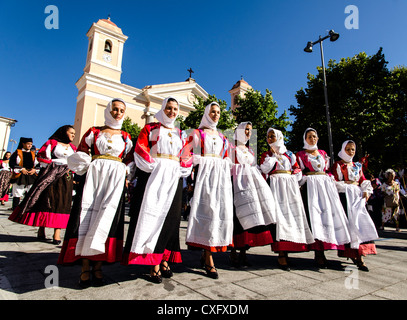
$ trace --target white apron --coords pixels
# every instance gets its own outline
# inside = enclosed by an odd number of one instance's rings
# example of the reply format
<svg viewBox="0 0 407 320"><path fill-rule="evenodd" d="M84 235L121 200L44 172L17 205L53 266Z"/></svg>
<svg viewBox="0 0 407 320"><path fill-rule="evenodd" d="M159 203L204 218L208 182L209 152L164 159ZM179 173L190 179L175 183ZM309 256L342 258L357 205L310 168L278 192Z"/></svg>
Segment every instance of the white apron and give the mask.
<svg viewBox="0 0 407 320"><path fill-rule="evenodd" d="M178 130L166 128L163 126L159 126L158 132L150 132L149 140L157 139L157 142L149 152L153 158L153 162L148 162L136 152L134 154L134 159L137 166L142 170L150 173L146 186L138 217L137 224L131 246L130 251L137 254L146 254L153 253L166 218L171 206L178 187L179 178L188 176L191 172L191 168L181 168L178 156L183 144L182 139ZM143 142L147 144L148 140Z"/></svg>
<svg viewBox="0 0 407 320"><path fill-rule="evenodd" d="M80 219L80 223L78 231L78 240L75 251L75 255L86 256L91 256L105 253L105 244L123 192L126 174L126 165L118 161L98 158L93 161L89 155L83 152L76 152L67 158L68 167L73 171L81 175L87 172L81 205ZM111 136L102 132L96 140L96 145L101 155L109 153L109 155L116 156L120 155L124 149L128 150L131 146L131 141L125 144L121 134ZM85 140L90 147L95 138L92 132Z"/></svg>
<svg viewBox="0 0 407 320"><path fill-rule="evenodd" d="M252 165L255 161L254 156L247 150L242 150L236 147L236 156L239 163L232 166L232 171L234 198L235 212L238 219L244 230L257 226L264 225L268 225L276 222L276 217L277 205L273 195L267 183L261 175L257 167Z"/></svg>
<svg viewBox="0 0 407 320"><path fill-rule="evenodd" d="M197 244L213 247L226 246L232 244L233 236L233 200L231 174L231 161L209 156L199 158L199 168L195 182L193 197L191 201L191 206L186 237L186 243Z"/></svg>
<svg viewBox="0 0 407 320"><path fill-rule="evenodd" d="M290 241L295 243L310 244L314 242L314 237L310 229L307 221L306 214L302 200L296 175L280 173L270 175L270 188L274 196L278 203L276 237L276 241Z"/></svg>
<svg viewBox="0 0 407 320"><path fill-rule="evenodd" d="M130 251L139 254L153 253L166 217L174 198L180 177L180 164L176 161L168 159L155 159L156 165L151 173L146 185L135 232Z"/></svg>
<svg viewBox="0 0 407 320"><path fill-rule="evenodd" d="M355 185L349 184L345 184L345 191L347 202L347 210L349 226L349 231L351 239L351 249L358 249L361 243L378 239L378 235L374 224L366 208L366 201L363 197L363 193L360 187Z"/></svg>
<svg viewBox="0 0 407 320"><path fill-rule="evenodd" d="M308 175L306 181L309 214L311 227L314 238L324 242L339 245L350 243L350 236L348 230L348 222L337 191L334 181L328 176L324 174L322 175Z"/></svg>
<svg viewBox="0 0 407 320"><path fill-rule="evenodd" d="M123 191L126 173L126 168L125 164L114 160L96 159L90 164L83 192L82 203L82 208L80 216L80 224L78 232L78 241L76 246L75 255L90 256L100 254L105 252L105 244ZM109 172L108 176L105 172Z"/></svg>

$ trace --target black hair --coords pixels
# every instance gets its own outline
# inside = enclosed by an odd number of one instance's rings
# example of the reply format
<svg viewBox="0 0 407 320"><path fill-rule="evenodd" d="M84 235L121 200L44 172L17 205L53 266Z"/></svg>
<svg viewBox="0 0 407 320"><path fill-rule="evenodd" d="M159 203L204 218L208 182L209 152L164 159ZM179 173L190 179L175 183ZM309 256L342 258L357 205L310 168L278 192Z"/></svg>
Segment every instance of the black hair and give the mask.
<svg viewBox="0 0 407 320"><path fill-rule="evenodd" d="M3 160L7 160L6 157L7 152L8 153L12 154L10 153L12 152L9 151L5 152L5 153L3 157Z"/></svg>
<svg viewBox="0 0 407 320"><path fill-rule="evenodd" d="M317 135L317 131L314 129L310 128L311 129L307 129L305 132L305 139L307 136L308 132L312 131L316 133Z"/></svg>
<svg viewBox="0 0 407 320"><path fill-rule="evenodd" d="M168 105L168 102L176 102L178 105L178 101L174 98L168 98L167 103Z"/></svg>
<svg viewBox="0 0 407 320"><path fill-rule="evenodd" d="M49 140L53 139L59 142L68 144L69 143L71 142L68 137L67 132L70 128L75 128L71 125L64 125L57 129L51 137L49 137Z"/></svg>

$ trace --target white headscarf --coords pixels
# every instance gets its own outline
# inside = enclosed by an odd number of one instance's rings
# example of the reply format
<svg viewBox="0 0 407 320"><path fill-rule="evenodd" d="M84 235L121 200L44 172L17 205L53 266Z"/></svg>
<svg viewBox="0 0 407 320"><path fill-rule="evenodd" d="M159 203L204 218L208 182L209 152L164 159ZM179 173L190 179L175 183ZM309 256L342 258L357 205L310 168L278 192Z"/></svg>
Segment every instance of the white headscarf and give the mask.
<svg viewBox="0 0 407 320"><path fill-rule="evenodd" d="M126 106L125 102L121 99L119 98L115 98L110 101L105 109L104 115L105 121L105 125L113 129L121 129L123 121L124 121L124 115L123 118L121 120L117 120L112 117L111 113L112 109L112 105L114 101L118 101L123 103Z"/></svg>
<svg viewBox="0 0 407 320"><path fill-rule="evenodd" d="M396 176L395 175L395 171L392 169L387 169L384 173L385 178L388 179L390 175Z"/></svg>
<svg viewBox="0 0 407 320"><path fill-rule="evenodd" d="M253 124L250 122L242 122L236 127L234 135L234 140L238 141L244 144L246 144L249 139L246 135L245 131L248 124L251 125Z"/></svg>
<svg viewBox="0 0 407 320"><path fill-rule="evenodd" d="M201 122L198 128L199 129L203 128L207 128L215 130L218 122L215 122L210 118L209 113L212 105L214 104L218 106L220 108L219 104L216 102L212 102L206 106L203 117L202 116Z"/></svg>
<svg viewBox="0 0 407 320"><path fill-rule="evenodd" d="M311 128L307 128L304 133L303 138L304 145L303 149L310 150L317 150L318 148L317 144L313 145L309 145L306 141L306 136L309 131L314 131L317 135L317 131L315 129Z"/></svg>
<svg viewBox="0 0 407 320"><path fill-rule="evenodd" d="M284 137L281 131L273 128L269 128L267 132L267 138L270 131L274 131L274 133L276 137L276 141L269 146L273 147L279 154L284 154L287 150L284 143Z"/></svg>
<svg viewBox="0 0 407 320"><path fill-rule="evenodd" d="M352 143L355 144L355 150L356 148L356 144L351 140L346 140L342 145L341 151L338 154L338 155L343 161L348 162L352 162L353 158L353 156L349 156L346 152L345 149L348 143Z"/></svg>
<svg viewBox="0 0 407 320"><path fill-rule="evenodd" d="M155 118L162 124L166 127L171 128L171 129L174 128L176 119L176 116L174 119L170 119L164 112L165 106L166 108L167 103L170 98L175 100L178 105L178 109L179 108L179 104L178 100L173 97L170 96L165 99L162 104L161 110L159 111L155 114Z"/></svg>

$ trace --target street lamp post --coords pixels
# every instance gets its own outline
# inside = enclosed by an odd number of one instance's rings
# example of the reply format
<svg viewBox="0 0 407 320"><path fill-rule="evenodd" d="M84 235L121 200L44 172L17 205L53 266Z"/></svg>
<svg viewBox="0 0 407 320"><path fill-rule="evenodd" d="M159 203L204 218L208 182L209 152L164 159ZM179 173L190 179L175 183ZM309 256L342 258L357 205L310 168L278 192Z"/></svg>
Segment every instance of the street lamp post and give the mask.
<svg viewBox="0 0 407 320"><path fill-rule="evenodd" d="M11 139L10 138L10 142L12 143L11 153L13 153L14 144L18 144L17 143L15 140Z"/></svg>
<svg viewBox="0 0 407 320"><path fill-rule="evenodd" d="M333 166L334 156L333 147L332 134L330 116L328 100L327 84L323 49L323 41L330 37L331 43L335 41L339 38L339 34L333 31L335 30L330 30L328 35L324 37L319 36L318 40L314 42L308 42L306 47L305 47L304 51L310 53L313 51L313 45L320 43L320 49L322 66L323 72L324 92L326 112L327 127L328 133L329 144L330 160L330 166Z"/></svg>

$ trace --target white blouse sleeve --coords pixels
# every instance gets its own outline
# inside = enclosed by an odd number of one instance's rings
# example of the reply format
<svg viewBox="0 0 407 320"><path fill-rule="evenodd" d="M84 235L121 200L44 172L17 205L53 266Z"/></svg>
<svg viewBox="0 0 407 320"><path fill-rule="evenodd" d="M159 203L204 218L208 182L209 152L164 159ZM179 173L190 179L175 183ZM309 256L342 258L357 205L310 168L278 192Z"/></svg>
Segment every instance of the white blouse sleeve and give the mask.
<svg viewBox="0 0 407 320"><path fill-rule="evenodd" d="M157 164L156 162L149 162L147 161L136 152L134 152L134 161L137 167L139 168L145 172L149 173L153 171Z"/></svg>
<svg viewBox="0 0 407 320"><path fill-rule="evenodd" d="M272 170L275 165L277 161L277 159L274 155L271 157L267 155L264 161L260 166L261 171L266 174L267 174Z"/></svg>
<svg viewBox="0 0 407 320"><path fill-rule="evenodd" d="M360 185L360 187L363 193L364 192L365 192L370 195L373 194L373 188L370 181L368 180L364 180Z"/></svg>
<svg viewBox="0 0 407 320"><path fill-rule="evenodd" d="M72 155L67 158L67 164L70 170L74 172L79 175L82 175L86 173L90 164L92 160L91 156L81 151L79 151L72 154Z"/></svg>

